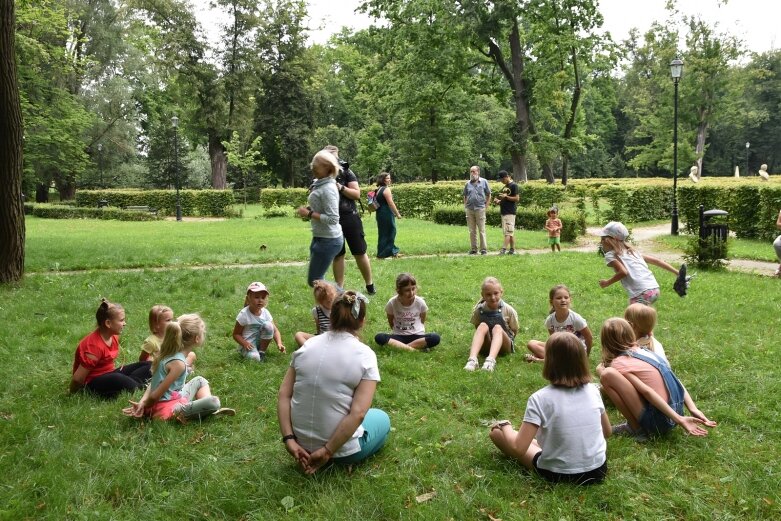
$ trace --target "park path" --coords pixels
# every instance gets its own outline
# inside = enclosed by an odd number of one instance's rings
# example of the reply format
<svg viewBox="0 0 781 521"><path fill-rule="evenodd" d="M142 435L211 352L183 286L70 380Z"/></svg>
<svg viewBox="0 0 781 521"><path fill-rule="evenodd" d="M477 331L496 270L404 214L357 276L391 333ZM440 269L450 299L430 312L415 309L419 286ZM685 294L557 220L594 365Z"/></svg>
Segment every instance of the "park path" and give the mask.
<svg viewBox="0 0 781 521"><path fill-rule="evenodd" d="M262 263L213 264L204 265L148 267L136 268L119 268L33 272L25 274L31 276L45 274L73 275L93 271L100 271L121 273L160 272L187 269L194 270L229 269L248 269L264 267L302 267L307 265L308 261L277 261ZM680 264L683 260L682 254L664 249L663 245L656 241L656 238L670 233L670 223L657 225L636 227L632 229L632 238L640 251L654 255L674 265ZM727 270L758 274L765 276L772 276L778 266L776 263L739 259L727 261ZM600 227L588 227L585 236L579 238L574 246L561 249L564 251L586 253L592 254L596 252L599 242ZM467 252L438 254L406 255L402 258L426 259L427 258L468 256ZM549 247L539 249L521 250L519 254L550 254ZM389 259L375 262L394 262ZM498 255L498 252L491 252L490 255Z"/></svg>

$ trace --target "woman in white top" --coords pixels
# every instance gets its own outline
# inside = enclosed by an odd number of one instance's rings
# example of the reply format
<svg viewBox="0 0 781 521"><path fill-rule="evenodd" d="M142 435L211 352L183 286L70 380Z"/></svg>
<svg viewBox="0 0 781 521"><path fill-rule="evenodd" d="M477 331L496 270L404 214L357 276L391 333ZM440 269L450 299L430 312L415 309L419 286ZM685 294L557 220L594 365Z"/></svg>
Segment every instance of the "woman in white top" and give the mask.
<svg viewBox="0 0 781 521"><path fill-rule="evenodd" d="M278 418L283 441L287 450L307 474L312 474L329 461L346 464L356 463L370 457L382 447L390 430L390 421L385 411L370 408L380 376L375 353L357 337L365 322L366 312L366 299L353 291L346 291L334 301L331 311L331 330L308 340L291 356L291 363L280 387L278 398Z"/></svg>

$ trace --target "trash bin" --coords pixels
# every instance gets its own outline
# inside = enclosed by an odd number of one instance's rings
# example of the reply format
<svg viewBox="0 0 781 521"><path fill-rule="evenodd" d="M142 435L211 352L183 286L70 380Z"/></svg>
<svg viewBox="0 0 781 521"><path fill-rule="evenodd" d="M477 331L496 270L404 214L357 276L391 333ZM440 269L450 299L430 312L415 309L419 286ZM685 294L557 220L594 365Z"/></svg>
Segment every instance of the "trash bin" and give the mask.
<svg viewBox="0 0 781 521"><path fill-rule="evenodd" d="M729 228L725 218L729 212L720 209L704 210L704 205L699 205L699 256L701 261L715 261L727 258L727 240L729 233Z"/></svg>

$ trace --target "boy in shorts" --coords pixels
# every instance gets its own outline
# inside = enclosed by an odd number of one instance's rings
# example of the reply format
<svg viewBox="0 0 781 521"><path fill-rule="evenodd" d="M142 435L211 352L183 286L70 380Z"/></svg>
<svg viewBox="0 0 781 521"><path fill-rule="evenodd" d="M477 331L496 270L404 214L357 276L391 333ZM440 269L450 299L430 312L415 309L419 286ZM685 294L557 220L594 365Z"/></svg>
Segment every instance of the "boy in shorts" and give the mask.
<svg viewBox="0 0 781 521"><path fill-rule="evenodd" d="M547 213L548 219L546 220L544 228L548 231L549 243L552 252L561 251L560 246L560 238L562 223L558 216L558 210L556 207L552 207Z"/></svg>
<svg viewBox="0 0 781 521"><path fill-rule="evenodd" d="M517 184L513 181L510 175L507 171L501 170L498 175L498 179L502 182L504 186L494 200L494 204L499 204L501 217L502 228L504 236L504 243L499 255L509 254L511 255L515 253L515 244L514 233L516 216L517 204L519 200L519 192Z"/></svg>

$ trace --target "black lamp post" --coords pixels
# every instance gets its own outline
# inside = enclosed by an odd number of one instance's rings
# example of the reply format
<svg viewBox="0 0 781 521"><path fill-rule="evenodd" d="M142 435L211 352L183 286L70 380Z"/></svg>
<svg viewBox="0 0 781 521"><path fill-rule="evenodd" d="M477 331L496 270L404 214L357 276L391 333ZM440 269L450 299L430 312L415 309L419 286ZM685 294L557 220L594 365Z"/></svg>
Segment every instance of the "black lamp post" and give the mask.
<svg viewBox="0 0 781 521"><path fill-rule="evenodd" d="M178 135L177 131L179 119L177 116L173 116L171 120L174 130L174 160L175 179L176 201L176 221L182 221L182 218L179 189L180 190L178 159Z"/></svg>
<svg viewBox="0 0 781 521"><path fill-rule="evenodd" d="M97 146L98 153L99 157L98 158L98 162L100 181L100 186L101 188L105 188L105 186L103 180L103 175L102 156L102 152L103 146L100 142Z"/></svg>
<svg viewBox="0 0 781 521"><path fill-rule="evenodd" d="M674 83L674 126L673 143L674 147L673 152L674 157L673 160L674 179L673 190L672 216L671 229L671 235L678 235L679 226L677 200L677 189L678 167L677 157L678 153L677 149L678 141L678 85L682 75L683 63L677 56L670 64L671 77Z"/></svg>
<svg viewBox="0 0 781 521"><path fill-rule="evenodd" d="M747 141L745 145L746 151L746 170L745 175L748 176L749 174L749 154L750 142Z"/></svg>

